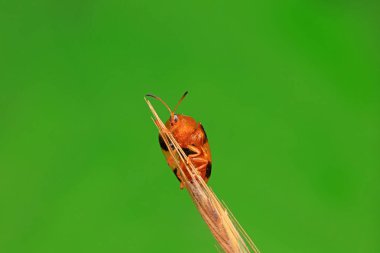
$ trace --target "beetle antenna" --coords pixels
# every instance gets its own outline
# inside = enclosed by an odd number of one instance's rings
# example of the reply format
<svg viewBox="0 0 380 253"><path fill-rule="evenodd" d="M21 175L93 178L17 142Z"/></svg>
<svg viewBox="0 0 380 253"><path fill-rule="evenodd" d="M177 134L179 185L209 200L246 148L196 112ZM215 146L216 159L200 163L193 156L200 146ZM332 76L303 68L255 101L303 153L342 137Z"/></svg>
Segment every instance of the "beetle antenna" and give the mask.
<svg viewBox="0 0 380 253"><path fill-rule="evenodd" d="M153 97L155 99L159 100L169 111L171 115L173 114L169 106L159 97L152 94L147 94L144 96Z"/></svg>
<svg viewBox="0 0 380 253"><path fill-rule="evenodd" d="M188 93L188 91L186 91L182 96L175 107L173 111L173 115L174 114L180 104L186 96Z"/></svg>

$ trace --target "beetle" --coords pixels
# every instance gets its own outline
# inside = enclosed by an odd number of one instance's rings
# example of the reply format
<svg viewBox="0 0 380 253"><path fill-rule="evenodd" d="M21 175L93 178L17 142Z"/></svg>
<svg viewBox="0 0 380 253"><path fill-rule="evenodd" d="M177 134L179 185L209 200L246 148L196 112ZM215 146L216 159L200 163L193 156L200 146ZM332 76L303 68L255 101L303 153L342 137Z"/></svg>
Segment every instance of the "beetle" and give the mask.
<svg viewBox="0 0 380 253"><path fill-rule="evenodd" d="M169 110L170 116L165 124L166 128L170 131L184 152L190 160L203 180L207 183L211 175L212 164L211 159L211 154L207 136L202 124L196 121L193 117L181 114L176 114L176 110L188 93L187 90L178 102L173 111L170 108L160 97L148 93L146 96L152 97L158 100ZM183 189L184 185L184 180L183 180L179 169L174 159L171 155L165 141L159 133L159 144L169 166L177 178L180 182L180 189ZM180 162L181 169L188 178L189 176L186 169L186 165L182 162ZM173 150L173 146L169 148Z"/></svg>

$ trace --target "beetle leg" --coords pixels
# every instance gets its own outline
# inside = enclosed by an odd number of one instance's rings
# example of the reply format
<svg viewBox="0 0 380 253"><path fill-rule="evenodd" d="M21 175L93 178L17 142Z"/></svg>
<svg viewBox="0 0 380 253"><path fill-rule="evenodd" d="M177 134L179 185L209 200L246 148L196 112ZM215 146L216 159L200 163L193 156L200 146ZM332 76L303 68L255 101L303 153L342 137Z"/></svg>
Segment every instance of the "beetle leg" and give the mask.
<svg viewBox="0 0 380 253"><path fill-rule="evenodd" d="M201 153L206 153L203 147L199 148L196 147L192 145L188 145L187 147L183 148L183 150L187 156L186 163L188 164L192 164L195 168L195 172L203 178L205 182L207 182L211 171L211 163L209 159L203 157ZM181 190L184 186L185 184L186 183L182 181L180 185Z"/></svg>
<svg viewBox="0 0 380 253"><path fill-rule="evenodd" d="M193 158L196 159L200 159L197 161L202 162L200 161L204 162L203 164L197 167L196 168L196 173L201 176L206 183L208 182L209 177L207 177L207 167L209 163L206 159L198 158ZM182 190L185 186L185 182L183 181L181 181L180 184L180 189ZM205 173L205 177L203 177L203 173Z"/></svg>
<svg viewBox="0 0 380 253"><path fill-rule="evenodd" d="M195 168L198 173L202 174L207 171L207 166L209 166L210 161L202 157L191 157L191 162L196 163L199 165L196 167ZM188 159L190 159L189 157Z"/></svg>
<svg viewBox="0 0 380 253"><path fill-rule="evenodd" d="M196 158L192 158L192 161L206 164L208 163L208 160L200 157L194 157Z"/></svg>
<svg viewBox="0 0 380 253"><path fill-rule="evenodd" d="M202 150L192 145L188 145L185 149L184 147L183 150L187 156L187 164L191 163L190 162L190 158L192 160L194 160L194 158L199 157L201 155L202 151Z"/></svg>
<svg viewBox="0 0 380 253"><path fill-rule="evenodd" d="M185 147L184 150L187 156L188 156L187 163L188 165L190 161L191 158L191 161L201 163L205 163L206 166L210 159L204 158L201 156L200 156L203 152L203 154L207 154L206 150L203 147L199 148L195 147L191 145L188 145L186 149Z"/></svg>
<svg viewBox="0 0 380 253"><path fill-rule="evenodd" d="M193 145L188 145L187 147L183 149L186 154L187 155L189 156L187 157L195 157L200 155L201 153L201 149L196 147Z"/></svg>
<svg viewBox="0 0 380 253"><path fill-rule="evenodd" d="M211 172L211 163L208 162L210 161L206 161L205 163L201 165L196 168L197 172L203 179L206 183L208 182Z"/></svg>

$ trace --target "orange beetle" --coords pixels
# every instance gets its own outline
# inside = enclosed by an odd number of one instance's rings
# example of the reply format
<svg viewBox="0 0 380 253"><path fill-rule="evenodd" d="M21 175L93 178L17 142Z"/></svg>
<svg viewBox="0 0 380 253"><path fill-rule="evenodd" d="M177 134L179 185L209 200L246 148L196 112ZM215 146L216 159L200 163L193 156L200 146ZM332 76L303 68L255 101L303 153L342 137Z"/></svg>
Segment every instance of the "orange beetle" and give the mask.
<svg viewBox="0 0 380 253"><path fill-rule="evenodd" d="M188 92L186 91L177 104L172 112L170 108L161 98L151 94L146 95L154 98L160 101L170 112L170 117L165 124L166 128L170 131L203 179L207 183L211 175L211 170L212 166L211 159L211 154L207 136L201 123L196 121L192 117L180 114L175 114L176 110ZM180 188L183 189L184 185L181 175L173 158L170 154L168 148L160 134L159 136L159 143L163 153L166 158L168 164L173 171L175 175L180 182ZM181 168L185 175L189 177L185 165L181 161Z"/></svg>

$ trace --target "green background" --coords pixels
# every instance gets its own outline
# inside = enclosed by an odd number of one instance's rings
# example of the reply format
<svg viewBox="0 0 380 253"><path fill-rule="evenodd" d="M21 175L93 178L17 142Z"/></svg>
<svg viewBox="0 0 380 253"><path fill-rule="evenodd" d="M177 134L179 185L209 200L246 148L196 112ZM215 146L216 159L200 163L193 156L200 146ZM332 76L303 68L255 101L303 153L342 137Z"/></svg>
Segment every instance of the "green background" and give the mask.
<svg viewBox="0 0 380 253"><path fill-rule="evenodd" d="M169 105L174 106L186 89L190 93L178 110L202 122L208 134L213 157L213 173L209 183L221 199L225 201L262 252L380 252L380 174L380 53L379 8L375 1L177 1L0 1L0 252L216 252L216 243L185 192L179 190L179 183L167 166L158 144L157 132L143 98L145 93L160 95ZM153 101L161 116L166 119L169 115L163 106Z"/></svg>

